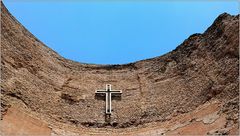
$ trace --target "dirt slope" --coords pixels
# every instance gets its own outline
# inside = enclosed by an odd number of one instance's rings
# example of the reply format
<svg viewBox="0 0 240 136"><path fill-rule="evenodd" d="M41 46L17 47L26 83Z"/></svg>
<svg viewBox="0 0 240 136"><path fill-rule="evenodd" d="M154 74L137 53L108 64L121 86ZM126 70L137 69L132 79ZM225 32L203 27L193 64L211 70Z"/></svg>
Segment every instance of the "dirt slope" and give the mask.
<svg viewBox="0 0 240 136"><path fill-rule="evenodd" d="M225 133L237 133L238 127L238 111L239 85L238 81L239 73L239 16L232 16L226 13L221 14L207 30L202 34L193 34L173 51L162 56L129 64L121 65L102 65L84 64L65 59L49 48L36 38L17 21L7 10L3 4L1 10L1 87L2 125L5 122L16 125L13 120L8 121L12 116L11 111L19 111L20 117L27 118L27 120L36 120L36 124L45 124L49 126L49 129L54 130L51 135L59 135L63 133L62 131L70 131L67 134L91 133L99 135L101 131L104 135L106 132L119 134L119 131L123 131L130 135L149 133L151 128L157 127L152 134L191 134L195 132L193 128L199 127L199 134L205 134L218 133L221 129ZM123 92L121 99L114 99L112 103L113 109L113 114L110 122L106 122L104 113L105 109L105 101L95 97L95 89L105 89L105 84L112 84L113 89L121 89ZM213 104L218 102L218 108L203 116L213 116L213 122L204 123L197 116L197 111L207 104ZM170 129L165 124L172 121L171 127L174 127L182 116L187 116L191 114L186 121L180 122L182 127L178 127ZM39 128L43 132L49 132L44 125L44 129L36 125L36 129L31 133L35 133ZM212 124L215 120L221 122L219 126ZM212 129L206 129L206 124L212 125ZM9 134L3 127L2 132Z"/></svg>

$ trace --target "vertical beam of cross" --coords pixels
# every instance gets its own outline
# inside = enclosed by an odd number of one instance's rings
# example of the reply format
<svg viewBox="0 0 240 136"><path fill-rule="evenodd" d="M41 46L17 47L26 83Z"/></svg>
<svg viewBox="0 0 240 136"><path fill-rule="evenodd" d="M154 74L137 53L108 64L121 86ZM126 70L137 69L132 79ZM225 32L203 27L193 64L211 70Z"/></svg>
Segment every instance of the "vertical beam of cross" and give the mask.
<svg viewBox="0 0 240 136"><path fill-rule="evenodd" d="M106 90L97 90L95 91L96 95L100 94L101 96L101 94L105 95L106 107L105 112L107 115L111 115L112 111L111 101L112 97L112 95L116 94L120 94L120 95L122 94L122 90L113 90L111 89L111 85L109 84L106 85Z"/></svg>

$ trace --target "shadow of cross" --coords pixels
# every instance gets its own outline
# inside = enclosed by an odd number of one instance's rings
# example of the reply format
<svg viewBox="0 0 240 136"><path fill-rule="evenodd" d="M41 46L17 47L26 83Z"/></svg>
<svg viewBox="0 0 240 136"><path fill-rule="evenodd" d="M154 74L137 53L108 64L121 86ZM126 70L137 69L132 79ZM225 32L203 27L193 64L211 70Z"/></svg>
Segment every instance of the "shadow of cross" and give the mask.
<svg viewBox="0 0 240 136"><path fill-rule="evenodd" d="M106 115L111 115L112 111L111 100L112 100L112 96L120 96L121 98L122 90L112 90L111 88L111 84L106 84L106 90L96 90L95 92L96 96L105 96L105 101L106 105L105 112Z"/></svg>

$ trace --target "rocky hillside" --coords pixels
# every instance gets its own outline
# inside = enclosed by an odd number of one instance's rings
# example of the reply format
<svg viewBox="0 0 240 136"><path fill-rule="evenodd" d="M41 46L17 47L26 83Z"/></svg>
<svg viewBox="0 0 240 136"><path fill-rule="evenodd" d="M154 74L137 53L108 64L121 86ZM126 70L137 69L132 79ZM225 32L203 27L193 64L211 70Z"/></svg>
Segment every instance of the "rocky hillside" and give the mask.
<svg viewBox="0 0 240 136"><path fill-rule="evenodd" d="M3 121L7 122L8 116L14 109L24 111L24 115L41 119L53 128L59 128L63 125L67 127L61 129L84 129L88 131L104 130L115 131L119 129L128 130L134 128L144 129L147 126L159 126L176 118L183 116L193 113L190 123L197 118L198 109L202 109L205 105L218 103L217 110L208 109L206 116L215 113L217 117L225 119L222 123L223 125L212 128L218 132L224 128L224 133L230 133L231 129L238 128L238 114L239 106L238 102L239 94L239 36L239 15L233 16L226 13L221 14L203 34L193 34L174 50L171 52L162 56L133 63L122 65L101 65L83 64L65 59L49 48L35 37L10 14L2 3L1 10L1 111ZM106 84L112 84L113 89L121 89L123 93L120 99L113 99L112 104L113 110L110 122L105 120L105 101L95 97L95 90L100 89L104 89ZM203 130L204 134L210 134L216 131L210 130ZM8 133L5 128L1 131ZM164 131L160 133L171 132L170 131ZM191 134L188 130L186 134Z"/></svg>

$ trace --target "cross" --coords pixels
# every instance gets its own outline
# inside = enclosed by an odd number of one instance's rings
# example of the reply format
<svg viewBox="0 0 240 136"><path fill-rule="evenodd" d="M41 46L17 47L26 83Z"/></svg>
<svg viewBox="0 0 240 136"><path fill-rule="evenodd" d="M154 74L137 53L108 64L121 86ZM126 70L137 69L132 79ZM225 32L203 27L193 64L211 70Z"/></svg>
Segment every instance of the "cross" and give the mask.
<svg viewBox="0 0 240 136"><path fill-rule="evenodd" d="M102 94L105 95L106 107L106 111L104 112L108 115L111 115L111 103L112 95L118 95L120 94L121 96L122 92L121 90L111 90L111 86L110 84L106 84L106 90L97 90L95 91L96 95L100 94L101 96Z"/></svg>

